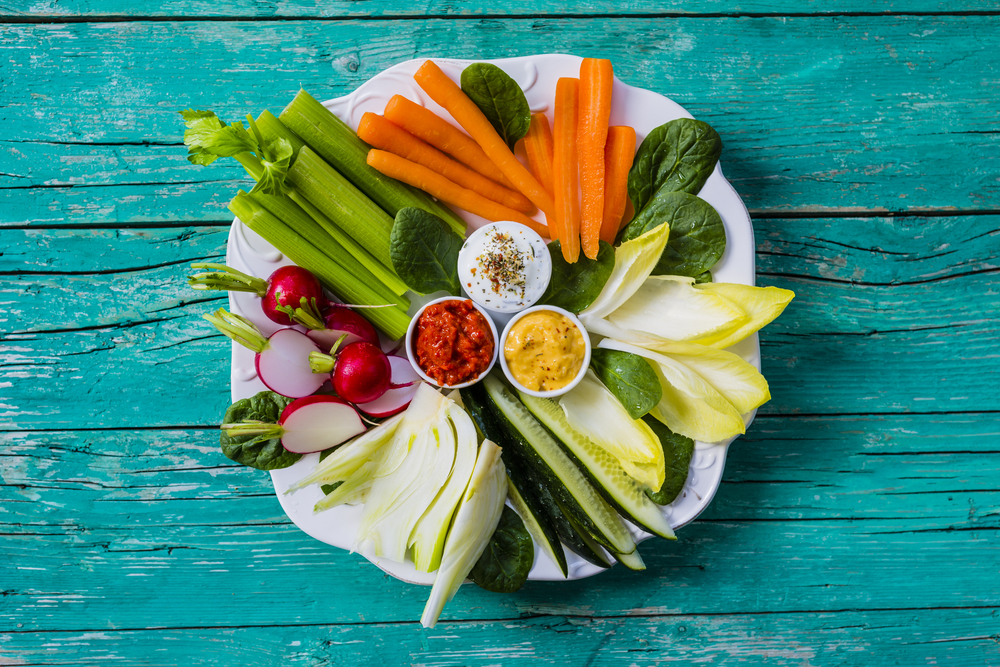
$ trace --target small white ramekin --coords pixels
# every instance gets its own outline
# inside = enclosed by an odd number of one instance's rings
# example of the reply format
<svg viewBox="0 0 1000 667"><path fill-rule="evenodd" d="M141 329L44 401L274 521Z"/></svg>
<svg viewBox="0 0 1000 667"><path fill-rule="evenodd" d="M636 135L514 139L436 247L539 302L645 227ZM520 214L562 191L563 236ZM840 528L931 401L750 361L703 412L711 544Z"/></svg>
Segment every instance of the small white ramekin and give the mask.
<svg viewBox="0 0 1000 667"><path fill-rule="evenodd" d="M592 349L590 339L586 329L575 315L564 309L558 307L546 305L539 305L525 309L514 316L506 325L501 336L500 348L504 347L506 339L512 327L523 317L534 312L546 310L560 314L571 320L578 328L582 334L585 345L585 354L580 370L570 383L559 389L544 391L530 390L517 381L509 369L505 355L502 351L499 355L500 365L505 376L518 390L535 397L552 398L566 393L573 389L582 379L586 373L590 362Z"/></svg>
<svg viewBox="0 0 1000 667"><path fill-rule="evenodd" d="M488 374L496 364L499 353L500 343L496 327L489 313L478 304L471 300L463 297L446 296L432 301L426 304L417 311L409 323L404 341L407 357L412 367L422 380L434 386L450 389L458 389L470 386L478 382ZM419 365L413 347L413 342L417 323L420 317L429 306L446 301L469 301L477 311L481 313L487 322L494 341L494 349L493 356L489 365L482 373L472 380L467 382L454 385L442 385L427 375Z"/></svg>
<svg viewBox="0 0 1000 667"><path fill-rule="evenodd" d="M490 312L508 316L532 305L544 295L552 276L552 261L548 248L543 239L538 233L521 223L510 221L502 221L487 224L473 232L465 241L459 253L457 267L461 285L476 305L481 306ZM471 283L478 281L474 274L478 267L471 249L481 242L488 233L494 231L520 236L527 242L534 252L534 261L538 263L538 270L543 274L532 287L523 305L512 303L504 305L499 302L492 306L487 303L497 297L491 293L475 293L479 290L470 287Z"/></svg>

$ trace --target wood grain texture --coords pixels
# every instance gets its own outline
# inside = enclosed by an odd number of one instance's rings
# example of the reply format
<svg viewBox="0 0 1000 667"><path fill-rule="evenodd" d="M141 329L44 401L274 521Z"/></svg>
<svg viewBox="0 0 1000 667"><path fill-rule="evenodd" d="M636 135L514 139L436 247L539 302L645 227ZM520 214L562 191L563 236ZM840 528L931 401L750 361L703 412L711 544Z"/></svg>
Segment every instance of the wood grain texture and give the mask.
<svg viewBox="0 0 1000 667"><path fill-rule="evenodd" d="M722 166L751 209L774 211L997 209L1000 186L997 181L998 109L982 102L984 91L997 77L1000 66L991 56L1000 45L1000 17L897 16L892 17L640 19L413 20L401 27L392 21L159 23L153 22L6 26L0 39L8 56L0 64L0 129L0 205L0 225L104 224L157 221L221 221L229 218L224 205L245 175L229 160L204 168L185 163L178 108L211 108L228 120L286 104L300 84L321 99L342 96L395 62L422 56L494 58L544 52L567 52L612 58L623 81L668 95L719 131L725 143Z"/></svg>

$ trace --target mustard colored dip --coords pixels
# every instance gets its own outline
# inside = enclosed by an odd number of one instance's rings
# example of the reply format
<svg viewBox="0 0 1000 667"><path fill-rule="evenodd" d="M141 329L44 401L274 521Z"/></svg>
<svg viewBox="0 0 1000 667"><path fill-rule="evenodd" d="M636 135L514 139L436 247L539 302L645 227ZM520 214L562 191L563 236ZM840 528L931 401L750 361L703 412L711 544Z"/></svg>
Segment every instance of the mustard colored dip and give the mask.
<svg viewBox="0 0 1000 667"><path fill-rule="evenodd" d="M523 387L535 391L550 391L563 388L575 379L582 366L586 351L583 333L570 319L559 313L547 310L540 310L525 315L511 327L504 344L505 361L512 375Z"/></svg>

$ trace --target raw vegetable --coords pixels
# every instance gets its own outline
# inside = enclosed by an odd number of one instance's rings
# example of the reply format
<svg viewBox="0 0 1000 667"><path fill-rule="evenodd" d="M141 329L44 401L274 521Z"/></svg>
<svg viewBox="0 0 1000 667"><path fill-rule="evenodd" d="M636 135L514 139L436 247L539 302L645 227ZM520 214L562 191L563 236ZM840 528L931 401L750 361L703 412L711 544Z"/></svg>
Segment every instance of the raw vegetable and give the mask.
<svg viewBox="0 0 1000 667"><path fill-rule="evenodd" d="M718 296L726 299L740 308L746 315L746 321L740 324L715 333L696 342L716 348L726 348L744 339L768 324L781 314L794 297L794 292L772 286L763 288L729 283L706 283L693 286L697 291Z"/></svg>
<svg viewBox="0 0 1000 667"><path fill-rule="evenodd" d="M660 402L663 394L655 371L648 361L640 356L620 351L600 348L592 351L591 366L599 380L619 401L632 419L639 419Z"/></svg>
<svg viewBox="0 0 1000 667"><path fill-rule="evenodd" d="M560 543L555 529L550 520L539 510L537 501L528 501L517 488L513 479L508 478L508 500L521 518L525 528L533 540L566 577L568 572L565 554Z"/></svg>
<svg viewBox="0 0 1000 667"><path fill-rule="evenodd" d="M685 118L671 121L652 130L646 137L637 151L628 179L628 193L637 214L660 195L669 192L684 192L694 195L698 193L715 168L721 153L722 143L719 136L711 126L704 122Z"/></svg>
<svg viewBox="0 0 1000 667"><path fill-rule="evenodd" d="M480 587L495 593L511 593L520 589L526 581L534 559L534 548L531 537L518 513L509 507L504 505L499 523L482 554L476 562L469 574L470 579Z"/></svg>
<svg viewBox="0 0 1000 667"><path fill-rule="evenodd" d="M604 153L605 167L605 185L603 218L601 230L601 239L612 243L626 221L624 217L628 201L627 184L628 175L634 159L636 143L636 134L633 128L625 126L613 126L608 128L608 135Z"/></svg>
<svg viewBox="0 0 1000 667"><path fill-rule="evenodd" d="M712 283L714 281L711 271L706 271L694 277L696 284L708 283Z"/></svg>
<svg viewBox="0 0 1000 667"><path fill-rule="evenodd" d="M617 229L609 235L603 232L605 177L605 147L607 139L611 105L612 87L614 78L611 61L605 59L583 58L580 69L578 146L579 154L579 176L582 201L580 211L581 243L584 254L591 259L596 258L599 248L598 239L613 242Z"/></svg>
<svg viewBox="0 0 1000 667"><path fill-rule="evenodd" d="M665 424L650 416L642 418L656 434L663 448L666 472L664 482L658 491L646 490L648 497L659 505L667 505L673 502L681 492L688 476L690 463L694 449L694 441L689 438L672 432Z"/></svg>
<svg viewBox="0 0 1000 667"><path fill-rule="evenodd" d="M490 200L528 215L535 213L535 207L526 197L487 178L419 139L381 116L369 112L364 114L358 128L358 136L375 148L385 150L435 171L460 186L474 191Z"/></svg>
<svg viewBox="0 0 1000 667"><path fill-rule="evenodd" d="M524 145L530 169L545 189L552 195L554 191L553 157L554 143L548 119L544 113L536 113L531 115L531 121L529 129L524 138Z"/></svg>
<svg viewBox="0 0 1000 667"><path fill-rule="evenodd" d="M373 149L368 154L368 164L385 175L402 181L419 188L443 201L492 221L512 220L528 226L543 236L548 236L547 228L521 213L485 198L474 191L463 188L432 170L388 152Z"/></svg>
<svg viewBox="0 0 1000 667"><path fill-rule="evenodd" d="M565 522L572 533L572 537L564 537L571 549L586 560L600 567L607 568L612 567L612 561L607 557L606 546L599 543L592 534L576 520L577 516L571 512L561 503L556 499L555 502L559 510L565 518Z"/></svg>
<svg viewBox="0 0 1000 667"><path fill-rule="evenodd" d="M500 520L507 491L507 480L499 446L486 439L480 447L473 474L463 495L446 540L440 566L429 597L420 620L424 628L434 627L444 606L455 594L485 549Z"/></svg>
<svg viewBox="0 0 1000 667"><path fill-rule="evenodd" d="M226 457L238 463L260 470L271 470L289 467L301 458L301 454L297 454L286 450L282 445L279 437L273 435L233 434L222 428L220 436L220 444L222 451ZM238 400L228 408L223 419L223 425L252 421L276 423L285 409L293 400L270 391L262 391L249 398Z"/></svg>
<svg viewBox="0 0 1000 667"><path fill-rule="evenodd" d="M561 244L562 253L566 262L572 264L578 260L580 252L580 219L578 151L579 89L579 80L571 78L560 78L557 83L555 98L553 142L553 193L555 212L556 235ZM550 225L554 219L550 217Z"/></svg>
<svg viewBox="0 0 1000 667"><path fill-rule="evenodd" d="M366 342L378 347L379 343L378 333L369 321L350 308L334 303L321 322L308 316L298 315L297 321L310 329L305 334L315 342L320 349L329 351L343 335L347 335L342 344L347 345L356 342Z"/></svg>
<svg viewBox="0 0 1000 667"><path fill-rule="evenodd" d="M615 248L602 240L596 260L584 257L573 263L568 263L562 255L560 241L554 241L548 245L553 266L549 286L538 303L558 306L574 313L578 313L588 308L600 293L614 269L615 261Z"/></svg>
<svg viewBox="0 0 1000 667"><path fill-rule="evenodd" d="M324 497L314 505L314 512L320 512L344 504L356 504L365 502L372 486L374 473L377 465L373 460L365 463L347 479L332 486L323 486Z"/></svg>
<svg viewBox="0 0 1000 667"><path fill-rule="evenodd" d="M526 168L514 157L513 153L496 131L482 112L436 64L428 60L414 73L414 78L423 90L437 103L448 111L452 116L480 146L490 159L514 186L550 218L554 209L550 196Z"/></svg>
<svg viewBox="0 0 1000 667"><path fill-rule="evenodd" d="M474 140L450 123L433 112L399 95L393 95L386 107L384 113L385 118L419 138L486 177L509 188L514 187Z"/></svg>
<svg viewBox="0 0 1000 667"><path fill-rule="evenodd" d="M529 396L519 392L519 397L531 413L557 438L595 487L613 507L631 521L649 532L668 539L676 539L673 530L661 512L646 495L646 489L627 473L613 456L571 426L562 409L555 401Z"/></svg>
<svg viewBox="0 0 1000 667"><path fill-rule="evenodd" d="M466 226L463 220L446 206L419 191L381 175L367 165L366 159L369 147L357 137L354 131L305 91L301 90L279 116L280 121L303 140L335 169L369 197L391 217L395 216L399 209L408 206L416 206L441 217L459 233L464 233Z"/></svg>
<svg viewBox="0 0 1000 667"><path fill-rule="evenodd" d="M365 432L366 428L354 408L340 398L327 395L319 395L299 398L287 405L276 422L253 420L223 424L222 429L232 437L245 436L255 436L259 438L278 438L285 449L292 453L303 454L327 450Z"/></svg>
<svg viewBox="0 0 1000 667"><path fill-rule="evenodd" d="M344 334L333 347L328 354L320 352L311 352L308 356L312 372L321 376L329 376L338 395L353 403L366 403L374 401L383 395L389 388L391 380L391 368L388 358L378 346L362 341L351 343L338 349L348 335Z"/></svg>
<svg viewBox="0 0 1000 667"><path fill-rule="evenodd" d="M315 343L304 334L294 329L281 329L265 339L255 325L245 318L220 308L212 314L202 316L227 337L255 352L255 366L258 377L272 391L291 398L310 396L322 386L326 378L313 373L309 363L309 355L318 351Z"/></svg>
<svg viewBox="0 0 1000 667"><path fill-rule="evenodd" d="M515 81L500 68L490 63L473 63L463 70L460 79L461 89L477 106L512 152L516 143L525 136L531 123L531 113L524 93Z"/></svg>
<svg viewBox="0 0 1000 667"><path fill-rule="evenodd" d="M406 358L389 355L388 359L391 370L391 386L375 401L355 405L359 410L368 415L375 418L383 418L392 416L402 411L409 405L419 386L422 382Z"/></svg>
<svg viewBox="0 0 1000 667"><path fill-rule="evenodd" d="M668 246L663 252L652 273L656 275L671 275L696 276L710 269L723 256L726 246L725 225L715 208L698 197L682 192L674 192L660 195L646 206L625 228L621 239L627 241L640 236L656 226L665 225L670 227L670 237Z"/></svg>
<svg viewBox="0 0 1000 667"><path fill-rule="evenodd" d="M632 419L619 401L597 378L593 371L588 370L582 381L572 390L558 399L571 427L588 438L618 460L627 473L636 477L637 481L651 488L659 488L664 478L662 450L655 435L643 421Z"/></svg>
<svg viewBox="0 0 1000 667"><path fill-rule="evenodd" d="M223 264L205 263L196 263L191 265L192 269L208 270L188 277L188 284L198 290L218 290L251 292L261 298L261 308L267 318L278 324L288 326L294 323L287 311L297 308L314 310L324 308L328 303L318 279L311 272L296 266L280 267L271 274L267 280L246 274Z"/></svg>
<svg viewBox="0 0 1000 667"><path fill-rule="evenodd" d="M420 209L409 207L400 210L397 214L391 237L390 256L394 270L416 293L427 294L442 290L456 296L460 295L460 285L457 268L457 261L464 239L449 228L440 218Z"/></svg>
<svg viewBox="0 0 1000 667"><path fill-rule="evenodd" d="M646 567L637 549L635 552L628 554L619 554L612 551L612 556L620 563L627 568L633 571L642 571L646 569Z"/></svg>

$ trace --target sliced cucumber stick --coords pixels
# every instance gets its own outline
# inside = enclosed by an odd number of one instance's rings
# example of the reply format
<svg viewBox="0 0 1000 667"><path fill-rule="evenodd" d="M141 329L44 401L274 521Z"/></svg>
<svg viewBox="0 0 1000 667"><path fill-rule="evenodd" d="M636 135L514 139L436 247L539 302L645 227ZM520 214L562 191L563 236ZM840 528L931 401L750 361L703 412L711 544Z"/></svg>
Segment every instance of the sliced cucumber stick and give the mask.
<svg viewBox="0 0 1000 667"><path fill-rule="evenodd" d="M568 576L568 568L565 555L554 526L539 508L536 501L527 502L526 497L519 491L515 482L511 479L508 486L508 497L514 509L521 518L527 531L542 550L557 566L562 573L564 577Z"/></svg>

